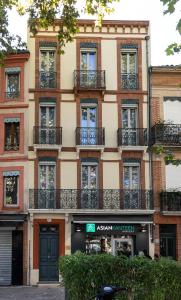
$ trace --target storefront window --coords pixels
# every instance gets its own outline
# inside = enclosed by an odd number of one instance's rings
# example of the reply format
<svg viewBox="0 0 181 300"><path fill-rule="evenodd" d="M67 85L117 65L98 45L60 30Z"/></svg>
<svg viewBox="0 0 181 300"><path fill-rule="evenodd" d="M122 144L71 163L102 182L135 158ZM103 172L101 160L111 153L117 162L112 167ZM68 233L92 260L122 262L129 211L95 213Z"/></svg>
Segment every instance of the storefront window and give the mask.
<svg viewBox="0 0 181 300"><path fill-rule="evenodd" d="M108 235L104 236L88 235L86 239L86 253L89 254L94 254L109 253L115 255L124 255L128 257L132 256L134 253L134 243L133 238L132 236L124 235Z"/></svg>

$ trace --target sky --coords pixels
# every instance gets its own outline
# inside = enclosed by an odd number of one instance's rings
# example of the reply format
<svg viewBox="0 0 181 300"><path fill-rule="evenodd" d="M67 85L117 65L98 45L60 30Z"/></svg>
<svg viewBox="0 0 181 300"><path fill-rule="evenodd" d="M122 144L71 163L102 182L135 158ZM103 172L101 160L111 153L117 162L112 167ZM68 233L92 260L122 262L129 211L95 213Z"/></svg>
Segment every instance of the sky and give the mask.
<svg viewBox="0 0 181 300"><path fill-rule="evenodd" d="M172 56L166 56L165 50L170 43L175 42L180 42L181 38L179 34L176 30L176 25L181 15L181 0L178 2L175 13L171 15L163 15L164 8L160 0L120 0L120 3L114 4L115 12L109 16L106 16L105 19L114 20L146 20L150 21L151 50L151 65L176 65L181 64L181 54L176 54ZM10 20L10 24L9 28L12 33L20 35L26 41L27 32L26 31L27 16L20 17L13 11L9 13ZM89 16L82 15L81 18L89 18ZM77 1L80 2L80 7L82 1Z"/></svg>

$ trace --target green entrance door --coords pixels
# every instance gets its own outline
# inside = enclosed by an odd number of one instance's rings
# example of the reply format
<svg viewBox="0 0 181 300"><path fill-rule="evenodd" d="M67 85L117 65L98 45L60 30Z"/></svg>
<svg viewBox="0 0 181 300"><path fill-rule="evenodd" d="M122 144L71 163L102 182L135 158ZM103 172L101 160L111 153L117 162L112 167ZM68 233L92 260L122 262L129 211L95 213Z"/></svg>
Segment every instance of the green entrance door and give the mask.
<svg viewBox="0 0 181 300"><path fill-rule="evenodd" d="M59 249L58 226L52 225L41 225L40 228L40 257L39 276L39 280L42 281L58 281L58 265Z"/></svg>

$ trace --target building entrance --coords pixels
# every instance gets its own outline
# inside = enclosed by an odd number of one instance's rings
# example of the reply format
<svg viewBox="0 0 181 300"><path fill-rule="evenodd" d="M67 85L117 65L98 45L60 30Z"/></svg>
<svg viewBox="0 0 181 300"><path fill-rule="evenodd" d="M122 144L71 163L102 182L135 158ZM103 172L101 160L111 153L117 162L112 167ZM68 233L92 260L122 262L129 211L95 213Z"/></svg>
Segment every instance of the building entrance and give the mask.
<svg viewBox="0 0 181 300"><path fill-rule="evenodd" d="M40 228L40 264L39 269L40 267L39 280L42 281L58 281L58 267L59 247L59 242L58 235L59 231L58 226L54 225L41 225Z"/></svg>

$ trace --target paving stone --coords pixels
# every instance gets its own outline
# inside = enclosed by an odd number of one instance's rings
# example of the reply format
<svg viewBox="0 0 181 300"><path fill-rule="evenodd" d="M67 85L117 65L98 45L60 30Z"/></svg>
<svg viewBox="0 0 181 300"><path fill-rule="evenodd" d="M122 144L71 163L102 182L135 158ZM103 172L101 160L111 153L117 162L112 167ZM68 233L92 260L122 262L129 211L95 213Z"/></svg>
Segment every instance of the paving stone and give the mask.
<svg viewBox="0 0 181 300"><path fill-rule="evenodd" d="M0 299L3 300L12 300L10 299L17 300L65 300L65 295L64 288L60 287L31 287L27 286L13 287L1 287L0 285Z"/></svg>

